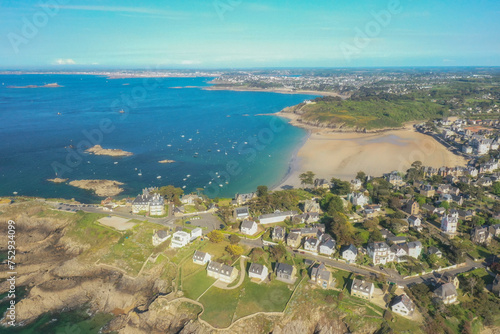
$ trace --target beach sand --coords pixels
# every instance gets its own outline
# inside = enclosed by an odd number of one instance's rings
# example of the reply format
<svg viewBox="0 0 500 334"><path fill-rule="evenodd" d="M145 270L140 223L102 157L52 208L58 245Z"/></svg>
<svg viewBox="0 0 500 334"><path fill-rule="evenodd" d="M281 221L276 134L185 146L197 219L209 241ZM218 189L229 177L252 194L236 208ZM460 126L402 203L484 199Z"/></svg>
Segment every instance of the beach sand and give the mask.
<svg viewBox="0 0 500 334"><path fill-rule="evenodd" d="M290 171L286 178L273 189L280 189L292 187L301 187L299 175L306 171L313 171L317 178L330 179L334 177L349 181L354 178L358 171L364 171L367 175L378 176L396 170L405 172L416 159L422 161L423 165L435 167L465 165L465 159L450 152L441 144L431 137L417 132L413 129L412 124L407 125L405 129L392 130L376 133L345 133L333 132L327 129L304 126L292 119L291 124L305 128L311 132L309 137L293 159L291 164ZM291 118L287 115L279 115L284 117Z"/></svg>

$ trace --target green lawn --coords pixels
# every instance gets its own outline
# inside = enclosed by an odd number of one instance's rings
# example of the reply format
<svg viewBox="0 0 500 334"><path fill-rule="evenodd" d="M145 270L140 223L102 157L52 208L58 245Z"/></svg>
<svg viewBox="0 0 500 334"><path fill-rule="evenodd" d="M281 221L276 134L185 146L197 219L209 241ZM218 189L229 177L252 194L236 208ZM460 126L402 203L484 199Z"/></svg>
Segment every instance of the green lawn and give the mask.
<svg viewBox="0 0 500 334"><path fill-rule="evenodd" d="M293 291L289 289L287 284L275 280L267 284L262 283L258 284L251 282L247 276L244 282L240 288L242 290L236 313L235 320L248 315L258 312L279 312L283 311Z"/></svg>
<svg viewBox="0 0 500 334"><path fill-rule="evenodd" d="M204 267L200 266L201 270L193 274L186 278L182 278L182 286L185 296L188 298L195 300L207 289L215 282L215 279L207 276L207 273Z"/></svg>
<svg viewBox="0 0 500 334"><path fill-rule="evenodd" d="M351 274L352 273L340 270L332 270L332 276L335 277L336 281L336 283L335 287L339 289L343 289L349 281L349 278Z"/></svg>
<svg viewBox="0 0 500 334"><path fill-rule="evenodd" d="M224 328L231 325L234 313L238 305L240 289L228 290L224 290L217 288L212 288L203 295L200 301L204 306L204 312L200 318L210 323L213 327Z"/></svg>

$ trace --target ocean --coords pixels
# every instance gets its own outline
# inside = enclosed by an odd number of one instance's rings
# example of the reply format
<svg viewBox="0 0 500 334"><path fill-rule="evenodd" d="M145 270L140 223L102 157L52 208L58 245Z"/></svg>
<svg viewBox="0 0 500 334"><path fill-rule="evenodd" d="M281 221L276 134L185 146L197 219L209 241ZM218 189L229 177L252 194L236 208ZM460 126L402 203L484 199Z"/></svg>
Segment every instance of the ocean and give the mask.
<svg viewBox="0 0 500 334"><path fill-rule="evenodd" d="M96 202L101 199L89 191L46 181L57 176L71 180L92 179L106 179L124 182L124 192L117 197L135 196L145 187L171 185L183 188L186 194L201 188L208 197L231 197L236 193L254 191L258 185L274 186L288 173L290 160L307 135L305 130L291 126L285 119L268 114L317 96L269 93L204 90L212 78L137 78L109 79L103 76L38 74L34 75L0 75L0 196L20 195L53 198L72 198L84 202ZM123 157L97 156L83 152L87 148L99 143L103 148L120 149L131 152L133 156ZM44 85L54 83L63 87L12 88L8 86ZM174 159L174 163L162 164L157 161Z"/></svg>

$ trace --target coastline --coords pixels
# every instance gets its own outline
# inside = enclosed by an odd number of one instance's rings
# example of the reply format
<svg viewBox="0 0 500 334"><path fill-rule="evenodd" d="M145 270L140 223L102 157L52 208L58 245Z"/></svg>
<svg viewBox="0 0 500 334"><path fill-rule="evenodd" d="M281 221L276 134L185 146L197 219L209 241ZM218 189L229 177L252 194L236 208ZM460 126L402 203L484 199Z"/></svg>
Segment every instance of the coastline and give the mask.
<svg viewBox="0 0 500 334"><path fill-rule="evenodd" d="M339 94L334 92L321 91L307 90L292 90L284 88L278 88L268 89L252 87L223 86L215 84L214 85L202 88L203 90L222 91L230 91L253 92L264 92L284 94L295 94L308 95L331 96L335 96L343 98L347 98L349 96Z"/></svg>
<svg viewBox="0 0 500 334"><path fill-rule="evenodd" d="M405 123L403 127L398 129L385 129L381 131L364 133L360 132L335 131L335 129L315 126L297 122L298 115L279 112L273 115L288 119L291 125L305 129L308 133L305 139L297 149L292 157L287 173L277 184L273 185L272 190L296 188L301 186L299 175L307 171L313 171L317 178L324 178L329 180L333 177L348 181L355 177L357 171L364 171L367 175L378 176L393 170L406 171L414 160L421 160L423 165L435 167L448 166L466 165L466 160L462 157L454 154L433 138L416 131L413 126L416 122Z"/></svg>

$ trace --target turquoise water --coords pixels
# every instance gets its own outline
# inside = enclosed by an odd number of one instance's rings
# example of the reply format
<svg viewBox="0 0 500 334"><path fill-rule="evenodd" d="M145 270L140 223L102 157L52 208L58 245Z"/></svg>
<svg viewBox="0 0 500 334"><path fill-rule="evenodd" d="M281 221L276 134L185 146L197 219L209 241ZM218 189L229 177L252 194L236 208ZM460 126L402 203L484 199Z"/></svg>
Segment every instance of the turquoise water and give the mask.
<svg viewBox="0 0 500 334"><path fill-rule="evenodd" d="M12 195L15 191L20 195L71 198L87 202L100 200L90 192L62 184L55 184L45 180L57 176L71 180L88 179L110 179L125 183L122 196L135 196L145 186L161 186L171 184L190 192L202 187L208 196L231 196L238 192L252 191L259 185L273 186L287 174L291 157L306 135L304 130L292 126L279 117L258 115L276 112L287 106L293 105L314 97L310 95L291 95L257 92L211 91L201 89L208 86L211 78L108 79L100 76L80 75L0 75L0 196ZM87 147L99 144L106 148L121 149L135 154L129 157L94 156L83 152ZM32 88L18 89L7 86L42 85L55 82L64 87L54 88ZM176 160L170 164L159 164L162 159Z"/></svg>

